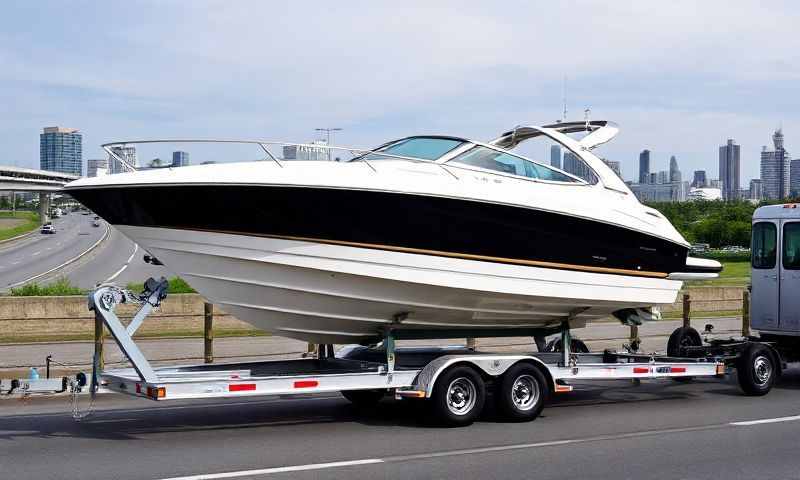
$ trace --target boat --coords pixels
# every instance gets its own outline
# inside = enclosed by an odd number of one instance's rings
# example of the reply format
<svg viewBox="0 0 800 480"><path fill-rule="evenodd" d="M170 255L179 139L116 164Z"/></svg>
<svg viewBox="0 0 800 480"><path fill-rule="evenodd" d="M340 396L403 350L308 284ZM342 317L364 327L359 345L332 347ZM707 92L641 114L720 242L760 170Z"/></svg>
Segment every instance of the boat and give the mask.
<svg viewBox="0 0 800 480"><path fill-rule="evenodd" d="M596 120L516 127L487 143L455 136L421 135L394 140L371 150L358 150L350 161L280 160L268 148L290 143L258 141L234 141L258 145L268 154L263 161L138 170L113 153L122 145L179 140L128 141L104 145L109 154L128 167L129 172L73 181L64 191L95 212L225 312L268 332L322 344L371 343L391 329L464 331L473 330L577 328L612 315L630 325L658 317L654 306L674 303L683 280L715 277L722 267L716 261L688 257L690 245L659 211L639 203L626 184L591 150L615 137L619 129L613 122ZM589 175L582 177L514 152L523 142L545 139L581 161Z"/></svg>

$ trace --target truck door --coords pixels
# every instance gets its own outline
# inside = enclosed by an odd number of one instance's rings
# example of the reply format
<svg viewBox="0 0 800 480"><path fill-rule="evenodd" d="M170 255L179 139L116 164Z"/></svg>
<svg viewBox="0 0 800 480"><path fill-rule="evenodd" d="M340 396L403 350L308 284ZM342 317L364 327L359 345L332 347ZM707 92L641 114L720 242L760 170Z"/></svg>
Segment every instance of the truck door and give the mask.
<svg viewBox="0 0 800 480"><path fill-rule="evenodd" d="M783 236L781 250L780 291L781 295L780 304L780 330L800 332L800 221L793 221L783 220L782 225Z"/></svg>
<svg viewBox="0 0 800 480"><path fill-rule="evenodd" d="M751 258L752 271L751 276L752 289L751 304L751 324L754 329L775 330L779 327L779 300L780 296L779 269L777 260L778 244L778 221L767 220L755 222L752 229Z"/></svg>

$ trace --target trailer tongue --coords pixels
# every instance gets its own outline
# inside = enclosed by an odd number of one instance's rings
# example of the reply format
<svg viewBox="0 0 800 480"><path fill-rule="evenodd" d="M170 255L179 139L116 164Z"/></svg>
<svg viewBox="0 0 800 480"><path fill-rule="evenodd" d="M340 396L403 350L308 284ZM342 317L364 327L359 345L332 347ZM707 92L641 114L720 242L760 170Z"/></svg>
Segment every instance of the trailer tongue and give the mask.
<svg viewBox="0 0 800 480"><path fill-rule="evenodd" d="M694 345L696 333L671 340L671 355L624 353L608 350L601 353L578 353L571 351L572 342L567 318L559 327L548 329L496 329L465 332L471 337L524 336L539 337L560 332L560 351L528 353L485 353L462 347L396 348L395 340L412 339L453 338L453 332L445 330L410 330L387 328L382 344L373 347L349 346L335 353L332 345L319 345L317 358L181 366L153 367L132 338L147 316L167 295L167 280L156 281L151 278L145 284L145 291L138 295L114 286L101 286L90 294L89 307L107 328L132 365L130 369L100 370L96 355L90 385L92 394L102 387L111 391L158 400L340 392L357 405L375 403L389 393L399 399L408 398L424 399L439 422L452 425L467 425L480 415L488 392L492 392L502 413L510 420L530 420L538 416L550 394L570 392L574 381L628 379L689 378L723 376L727 367L737 367L748 375L739 375L744 392L755 396L767 393L780 369L780 359L769 345L748 341ZM114 312L119 303L137 303L142 305L126 327Z"/></svg>

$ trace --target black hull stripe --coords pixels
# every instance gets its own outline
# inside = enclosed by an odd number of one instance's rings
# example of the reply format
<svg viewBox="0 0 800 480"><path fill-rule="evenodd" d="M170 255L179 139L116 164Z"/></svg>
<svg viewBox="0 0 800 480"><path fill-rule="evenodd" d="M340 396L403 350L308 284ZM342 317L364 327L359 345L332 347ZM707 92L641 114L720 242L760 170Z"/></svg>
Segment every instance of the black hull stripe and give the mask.
<svg viewBox="0 0 800 480"><path fill-rule="evenodd" d="M240 232L219 230L160 227L150 227L154 228L165 228L179 230L257 237L296 241L379 250L446 257L506 264L511 264L556 269L612 274L658 278L666 278L669 274L661 272L653 272L575 265L561 263L487 256L470 254L385 245L354 242L314 238L260 234L245 234Z"/></svg>
<svg viewBox="0 0 800 480"><path fill-rule="evenodd" d="M112 224L146 227L221 232L239 235L271 237L494 262L626 275L661 277L685 270L688 248L648 234L589 219L528 208L469 200L375 191L325 188L221 185L161 185L71 190L70 194Z"/></svg>

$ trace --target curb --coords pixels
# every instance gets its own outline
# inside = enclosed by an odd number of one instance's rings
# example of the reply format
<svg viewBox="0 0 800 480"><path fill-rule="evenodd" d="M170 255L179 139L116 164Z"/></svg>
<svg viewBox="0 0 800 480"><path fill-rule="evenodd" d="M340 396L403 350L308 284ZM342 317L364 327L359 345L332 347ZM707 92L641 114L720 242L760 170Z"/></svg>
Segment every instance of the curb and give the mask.
<svg viewBox="0 0 800 480"><path fill-rule="evenodd" d="M106 230L103 236L93 244L86 250L75 257L45 272L41 273L22 281L7 285L3 288L6 290L25 284L43 277L59 270L73 263L92 251L109 237L110 233L110 226L106 225Z"/></svg>
<svg viewBox="0 0 800 480"><path fill-rule="evenodd" d="M32 234L36 233L38 229L42 227L40 226L37 228L35 228L28 232L21 234L20 235L3 240L0 241L0 246L19 240L32 235Z"/></svg>

